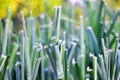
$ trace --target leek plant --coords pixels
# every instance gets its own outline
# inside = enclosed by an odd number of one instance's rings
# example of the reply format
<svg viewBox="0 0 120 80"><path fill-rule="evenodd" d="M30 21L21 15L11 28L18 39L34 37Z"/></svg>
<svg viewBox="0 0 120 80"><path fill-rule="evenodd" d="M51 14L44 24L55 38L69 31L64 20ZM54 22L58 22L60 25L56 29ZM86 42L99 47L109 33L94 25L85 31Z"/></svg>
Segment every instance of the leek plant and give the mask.
<svg viewBox="0 0 120 80"><path fill-rule="evenodd" d="M14 34L12 30L12 27L14 30L13 22L10 14L11 14L9 9L7 12L7 16L5 20L5 26L2 24L4 24L0 18L0 80L119 80L120 78L120 37L119 35L120 31L118 31L118 23L119 19L117 19L120 15L120 9L113 17L108 20L109 24L106 24L106 16L111 17L110 13L106 4L103 0L101 0L97 2L99 3L93 4L97 6L95 7L92 6L89 1L84 1L86 12L85 10L85 15L80 15L78 22L75 18L75 13L74 15L75 7L75 6L76 5L72 6L71 13L64 13L67 11L61 6L55 6L53 9L53 17L49 17L49 16L45 14L41 14L41 15L37 17L33 17L32 15L32 11L31 10L29 15L26 19L23 12L19 13L21 14L21 18L22 24L23 29L18 32L18 34ZM97 10L98 7L98 13L95 12L93 13L94 10ZM78 27L74 26L78 23ZM70 9L68 9L68 12L70 12ZM95 19L94 21L94 16L96 16ZM66 15L70 15L70 17L68 16Z"/></svg>

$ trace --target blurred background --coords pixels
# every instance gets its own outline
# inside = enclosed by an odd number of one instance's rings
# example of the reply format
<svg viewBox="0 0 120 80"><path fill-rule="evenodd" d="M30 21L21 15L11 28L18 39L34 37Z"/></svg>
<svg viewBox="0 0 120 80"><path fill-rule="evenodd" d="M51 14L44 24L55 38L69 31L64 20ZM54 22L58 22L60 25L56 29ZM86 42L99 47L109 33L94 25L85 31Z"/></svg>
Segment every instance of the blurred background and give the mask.
<svg viewBox="0 0 120 80"><path fill-rule="evenodd" d="M96 15L97 12L98 14L98 9L99 5L98 7L100 1L96 0L0 0L0 17L2 20L4 24L4 20L7 16L7 10L10 9L10 13L12 14L9 14L11 17L12 18L15 29L14 32L16 31L17 32L16 28L17 29L19 29L21 28L17 26L22 26L20 25L21 19L19 14L22 10L23 12L25 17L29 16L30 11L32 11L32 16L36 17L37 18L41 15L46 15L44 16L52 18L54 14L53 13L53 8L56 4L56 6L62 5L63 9L62 10L62 16L65 16L62 18L66 19L66 16L68 20L70 20L74 18L75 21L77 21L78 21L80 15L83 15L84 17L84 23L89 22L89 21L86 20L91 19L90 22L90 25L93 26L94 26ZM108 15L107 13L106 20L109 19L113 18L114 14L116 14L120 6L120 0L103 0L107 6L107 10L106 8ZM79 21L77 24L77 22L75 24L75 26L78 26L79 25Z"/></svg>
<svg viewBox="0 0 120 80"><path fill-rule="evenodd" d="M53 6L57 5L57 6L61 5L65 6L64 8L70 7L68 6L70 5L74 5L76 9L75 10L76 12L80 12L81 7L83 10L85 6L84 2L85 4L86 2L90 4L93 4L98 2L100 1L94 0L0 0L0 18L5 18L6 16L6 10L8 6L11 10L12 16L13 17L18 13L21 11L23 11L26 17L27 16L28 16L29 11L32 10L33 14L33 16L36 16L34 17L41 15L39 14L44 14L46 11L50 16L52 9L53 11ZM118 10L119 6L120 8L120 0L104 0L110 8L112 10L110 11L114 11ZM93 9L95 6L97 5L93 5ZM82 14L82 11L81 12Z"/></svg>

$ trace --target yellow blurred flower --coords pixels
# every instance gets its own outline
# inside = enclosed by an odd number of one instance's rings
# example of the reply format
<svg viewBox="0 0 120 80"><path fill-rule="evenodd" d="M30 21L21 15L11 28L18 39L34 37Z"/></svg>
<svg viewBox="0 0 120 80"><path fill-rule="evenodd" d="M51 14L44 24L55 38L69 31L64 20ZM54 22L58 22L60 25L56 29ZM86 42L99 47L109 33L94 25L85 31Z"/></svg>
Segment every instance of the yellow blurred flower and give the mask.
<svg viewBox="0 0 120 80"><path fill-rule="evenodd" d="M23 11L25 15L28 15L30 10L32 10L33 16L35 16L35 17L39 15L40 14L45 12L45 7L49 8L47 12L49 14L52 10L52 9L54 6L55 5L59 6L60 4L61 6L62 0L27 0L26 2L25 0L23 4L26 6L22 8Z"/></svg>
<svg viewBox="0 0 120 80"><path fill-rule="evenodd" d="M108 5L111 9L116 10L118 10L120 7L120 0L104 0Z"/></svg>
<svg viewBox="0 0 120 80"><path fill-rule="evenodd" d="M33 16L37 16L41 13L44 13L44 1L42 0L24 0L24 2L22 4L25 6L22 6L20 11L23 11L25 13L23 14L27 16L29 14L30 10L32 10Z"/></svg>
<svg viewBox="0 0 120 80"><path fill-rule="evenodd" d="M52 11L53 6L56 5L61 5L62 1L63 0L0 0L0 18L5 18L6 16L6 8L9 7L10 7L12 14L13 15L15 15L16 12L23 11L26 17L29 13L31 9L33 13L33 16L37 16L41 13L44 13L45 11L45 7L46 5L49 9L48 14L51 9ZM43 2L47 1L46 2L46 3Z"/></svg>
<svg viewBox="0 0 120 80"><path fill-rule="evenodd" d="M48 4L49 7L52 8L56 5L56 6L60 6L62 2L62 0L46 0Z"/></svg>
<svg viewBox="0 0 120 80"><path fill-rule="evenodd" d="M0 18L5 18L6 16L6 8L9 7L10 7L12 13L14 14L16 11L19 3L23 1L21 0L0 0Z"/></svg>

